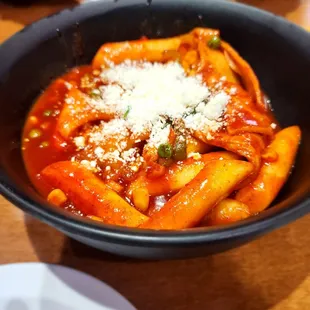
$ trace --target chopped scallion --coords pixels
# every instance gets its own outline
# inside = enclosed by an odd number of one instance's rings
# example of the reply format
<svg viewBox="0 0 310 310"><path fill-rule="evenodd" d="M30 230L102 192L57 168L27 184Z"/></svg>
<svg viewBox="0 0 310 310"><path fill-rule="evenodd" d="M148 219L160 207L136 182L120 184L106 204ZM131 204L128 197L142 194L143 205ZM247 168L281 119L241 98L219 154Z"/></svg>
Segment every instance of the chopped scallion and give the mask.
<svg viewBox="0 0 310 310"><path fill-rule="evenodd" d="M129 113L131 109L131 108L132 107L128 106L125 112L123 117L125 118L123 119L127 119Z"/></svg>
<svg viewBox="0 0 310 310"><path fill-rule="evenodd" d="M168 143L163 143L165 144L160 144L158 148L158 153L159 157L164 158L170 158L172 157L173 149L172 151L172 146Z"/></svg>
<svg viewBox="0 0 310 310"><path fill-rule="evenodd" d="M179 161L179 160L183 160L187 158L186 143L186 138L183 136L178 136L176 139L173 151L173 159Z"/></svg>
<svg viewBox="0 0 310 310"><path fill-rule="evenodd" d="M221 41L220 37L216 36L213 36L208 42L208 46L213 49L219 49L221 45Z"/></svg>

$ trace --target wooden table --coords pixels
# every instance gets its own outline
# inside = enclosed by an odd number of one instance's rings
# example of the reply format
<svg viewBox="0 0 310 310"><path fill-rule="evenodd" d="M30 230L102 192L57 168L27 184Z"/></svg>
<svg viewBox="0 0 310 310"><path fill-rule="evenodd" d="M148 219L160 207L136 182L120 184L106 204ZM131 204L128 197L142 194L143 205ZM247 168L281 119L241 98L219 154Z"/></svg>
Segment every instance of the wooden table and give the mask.
<svg viewBox="0 0 310 310"><path fill-rule="evenodd" d="M54 229L23 213L0 196L0 264L37 261L62 264L87 272L110 284L124 295L140 309L155 310L159 309L182 310L208 309L212 310L271 309L275 310L296 309L310 309L310 216L305 217L289 225L240 248L221 254L197 259L173 261L147 262L120 258L90 248L68 238ZM13 8L0 3L0 42L13 34L26 24L62 8L77 4L73 1L62 1L57 0L22 8ZM310 0L245 0L249 4L254 5L284 16L310 30Z"/></svg>

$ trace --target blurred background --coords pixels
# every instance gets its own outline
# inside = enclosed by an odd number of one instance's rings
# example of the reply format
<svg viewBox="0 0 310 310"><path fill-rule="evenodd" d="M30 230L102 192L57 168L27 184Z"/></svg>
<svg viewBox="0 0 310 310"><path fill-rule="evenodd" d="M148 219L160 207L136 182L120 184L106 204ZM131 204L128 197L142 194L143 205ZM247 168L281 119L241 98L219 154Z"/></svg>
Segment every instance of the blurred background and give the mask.
<svg viewBox="0 0 310 310"><path fill-rule="evenodd" d="M31 0L0 0L0 42L8 37L28 24L47 15L54 13L64 8L71 7L83 2L92 1L110 1L108 0ZM229 1L233 1L243 3L261 8L282 16L292 21L301 25L310 30L310 0L226 0ZM117 0L120 1L128 1L126 0Z"/></svg>

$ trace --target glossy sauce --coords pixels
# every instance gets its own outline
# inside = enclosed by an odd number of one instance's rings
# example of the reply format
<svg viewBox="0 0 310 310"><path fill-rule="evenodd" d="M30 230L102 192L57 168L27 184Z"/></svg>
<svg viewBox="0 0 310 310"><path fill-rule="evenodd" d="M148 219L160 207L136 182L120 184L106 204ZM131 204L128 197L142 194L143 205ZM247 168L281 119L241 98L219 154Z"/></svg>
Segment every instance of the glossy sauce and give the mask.
<svg viewBox="0 0 310 310"><path fill-rule="evenodd" d="M68 161L74 154L75 156L77 152L72 138L65 142L55 134L55 129L59 115L70 87L76 87L80 90L85 93L89 92L88 86L84 87L82 80L85 76L96 77L96 73L91 66L81 66L73 69L56 80L39 96L28 115L27 120L25 124L22 141L22 147L23 157L28 175L31 181L40 194L45 198L54 189L41 178L40 173L44 168L53 163L60 161ZM150 204L146 214L152 214L157 212L163 204L163 201L167 201L171 195L165 195L158 198L154 197L150 199ZM66 210L79 215L85 215L78 210L74 206L69 200L63 206ZM34 138L30 138L29 136L33 130L39 131L41 136ZM116 180L126 188L128 184L123 180ZM80 153L80 159L87 159L86 154ZM97 82L96 87L100 86ZM102 175L98 174L99 178Z"/></svg>
<svg viewBox="0 0 310 310"><path fill-rule="evenodd" d="M52 83L37 100L29 114L24 128L23 139L23 156L28 174L32 182L38 191L45 197L54 189L40 177L40 173L44 168L53 163L60 161L70 160L73 155L77 155L77 151L72 139L64 141L55 134L55 129L60 112L65 101L66 95L71 87L76 87L84 93L89 93L90 90L94 88L94 84L87 85L83 80L86 77L91 79L95 78L99 74L90 66L84 66L75 68ZM173 194L169 194L157 197L150 197L150 202L149 207L146 213L150 216L159 211L164 204ZM234 128L239 128L245 125L252 117L251 111L244 111L242 117L236 118L231 124ZM76 214L83 215L80 211L75 208L69 200L62 206L66 209ZM40 136L35 138L28 138L33 130L39 131ZM128 184L126 180L117 178L116 181L126 188ZM266 114L266 121L275 120L270 111ZM80 160L87 159L86 155L82 152L78 154ZM242 97L243 90L239 89L236 94L238 98ZM95 87L99 87L101 83L96 83ZM224 87L230 87L229 83ZM100 172L97 176L101 177Z"/></svg>
<svg viewBox="0 0 310 310"><path fill-rule="evenodd" d="M24 128L23 137L23 157L29 177L36 188L45 198L54 189L40 177L40 172L49 165L55 162L68 160L77 153L75 146L71 137L68 141L64 141L55 134L55 129L60 112L65 101L66 95L71 87L75 87L87 94L95 86L86 84L81 80L86 77L96 78L97 74L90 65L75 68L52 83L37 100L29 114ZM147 214L150 215L157 212L172 195L156 197L151 197ZM251 119L251 112L245 111L242 118L238 118L230 124L236 128L243 127L247 122L247 118ZM70 211L82 215L82 213L75 209L73 205L69 201L63 206ZM33 130L39 131L40 136L36 138L28 138ZM126 181L119 179L117 181L126 188ZM266 119L269 121L274 119L270 111ZM78 154L80 160L84 158L87 159L86 154ZM242 91L238 92L237 97L242 96ZM101 86L97 82L95 87ZM99 178L102 175L98 174Z"/></svg>
<svg viewBox="0 0 310 310"><path fill-rule="evenodd" d="M96 53L91 66L77 67L55 80L36 101L27 118L23 134L22 149L24 161L29 177L39 193L51 203L78 215L85 216L111 224L152 229L183 229L197 226L210 211L214 212L213 225L222 217L219 201L228 213L224 217L232 217L232 221L245 218L267 208L285 181L289 165L293 164L301 131L296 126L282 131L274 117L267 97L260 89L259 82L250 67L232 47L220 38L218 30L202 28L197 28L188 34L162 41L158 40L151 42L146 38L130 42L106 43ZM163 63L165 72L160 72L161 76L169 75L170 61L178 63L184 70L185 76L199 75L209 92L195 105L195 100L189 106L184 99L193 98L192 94L199 94L199 89L174 82L184 79L177 76L160 85L161 77L151 70L146 72L147 76L138 76L136 63L131 63L135 70L130 76L124 75L129 71L112 70L111 79L108 72L101 72L113 64L118 65L126 60L132 60ZM226 96L225 104L216 100L207 107L207 104L221 92ZM230 207L239 209L241 201L246 214L232 213ZM143 128L136 137L133 125ZM133 94L133 103L122 94ZM281 168L283 176L281 180L275 180ZM290 163L283 160L291 152ZM184 97L179 95L182 88L186 89ZM132 82L137 83L131 88L125 87ZM296 150L289 150L295 142ZM261 207L261 196L266 200ZM136 116L141 113L143 122ZM159 105L147 106L155 102ZM172 97L166 97L171 91ZM143 127L144 122L151 122ZM199 106L203 101L206 105ZM286 147L285 153L280 152ZM181 103L185 109L179 107Z"/></svg>
<svg viewBox="0 0 310 310"><path fill-rule="evenodd" d="M82 68L75 69L66 74L52 83L37 100L35 104L28 115L23 134L23 157L29 177L39 192L45 197L51 189L46 184L42 184L39 174L41 170L50 164L57 161L68 160L73 154L74 148L64 143L60 150L56 145L56 138L54 134L58 116L62 108L68 89L66 82L79 85L82 76L91 72L91 67L80 67ZM41 131L41 136L34 138L29 138L29 135L33 129Z"/></svg>

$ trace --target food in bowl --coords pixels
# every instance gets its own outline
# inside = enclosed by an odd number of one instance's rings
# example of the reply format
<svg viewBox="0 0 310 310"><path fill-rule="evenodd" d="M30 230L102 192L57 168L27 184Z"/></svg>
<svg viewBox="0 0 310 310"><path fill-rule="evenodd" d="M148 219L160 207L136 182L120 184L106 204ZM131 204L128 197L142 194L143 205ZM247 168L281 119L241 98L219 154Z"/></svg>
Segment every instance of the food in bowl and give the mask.
<svg viewBox="0 0 310 310"><path fill-rule="evenodd" d="M90 65L75 68L53 82L36 101L28 116L23 133L23 157L30 179L40 194L53 204L77 214L110 224L151 229L182 229L205 225L217 225L238 221L261 212L270 205L287 179L294 162L301 136L298 125L281 129L273 117L269 103L260 88L259 81L248 63L226 42L221 39L218 29L196 28L189 33L173 38L150 40L144 37L136 41L103 44Z"/></svg>

